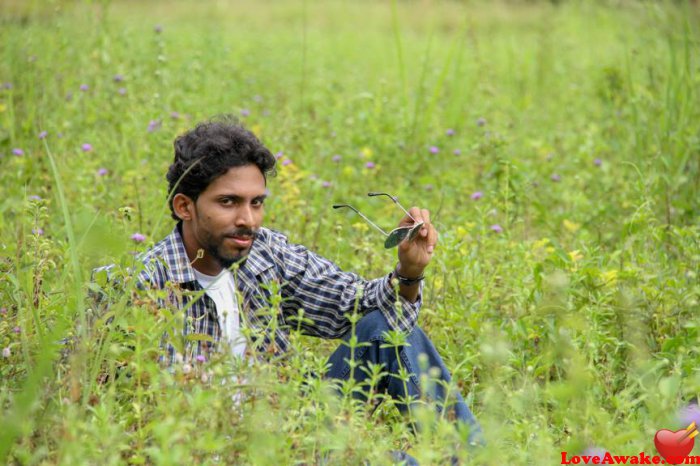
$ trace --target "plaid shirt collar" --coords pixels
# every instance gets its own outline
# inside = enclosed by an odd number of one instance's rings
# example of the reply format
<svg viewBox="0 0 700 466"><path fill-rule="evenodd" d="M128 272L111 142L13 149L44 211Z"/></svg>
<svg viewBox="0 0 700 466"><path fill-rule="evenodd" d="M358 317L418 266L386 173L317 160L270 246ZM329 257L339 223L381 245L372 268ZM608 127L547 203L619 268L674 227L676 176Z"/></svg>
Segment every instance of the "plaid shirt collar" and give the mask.
<svg viewBox="0 0 700 466"><path fill-rule="evenodd" d="M181 232L181 222L175 226L173 230L163 241L163 253L162 257L170 272L172 281L179 284L192 282L196 282L196 275L186 252ZM253 243L251 250L239 269L239 273L248 274L254 277L269 268L275 265L272 252L262 237L267 234L267 229L261 228L257 238Z"/></svg>

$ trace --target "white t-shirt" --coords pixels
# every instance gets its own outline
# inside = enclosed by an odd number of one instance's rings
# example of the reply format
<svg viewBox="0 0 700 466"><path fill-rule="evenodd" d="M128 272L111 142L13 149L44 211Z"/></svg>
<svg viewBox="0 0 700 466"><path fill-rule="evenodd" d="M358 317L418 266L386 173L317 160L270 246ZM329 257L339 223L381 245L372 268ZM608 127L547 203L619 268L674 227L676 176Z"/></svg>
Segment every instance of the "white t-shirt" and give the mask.
<svg viewBox="0 0 700 466"><path fill-rule="evenodd" d="M222 342L230 347L231 354L237 357L244 357L246 345L245 337L241 334L240 327L240 313L237 301L236 289L234 277L230 270L224 268L221 273L216 276L212 276L201 273L195 269L194 271L198 282L204 288L206 293L214 302L216 306L218 319L222 336Z"/></svg>

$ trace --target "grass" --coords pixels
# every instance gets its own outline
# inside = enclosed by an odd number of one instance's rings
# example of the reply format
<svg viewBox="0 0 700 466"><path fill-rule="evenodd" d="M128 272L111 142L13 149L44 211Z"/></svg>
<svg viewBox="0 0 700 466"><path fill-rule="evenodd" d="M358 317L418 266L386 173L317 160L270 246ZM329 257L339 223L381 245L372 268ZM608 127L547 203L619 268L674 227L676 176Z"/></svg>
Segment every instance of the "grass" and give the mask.
<svg viewBox="0 0 700 466"><path fill-rule="evenodd" d="M0 274L0 347L7 350L0 360L0 459L18 464L225 463L260 464L389 463L388 449L408 449L424 464L438 464L467 453L454 449L462 435L429 411L418 414L430 428L413 435L388 401L374 415L331 393L327 381L306 379L307 372L320 372L335 343L293 336L294 349L284 363L234 367L228 361L210 361L189 371L164 371L155 361L161 336L171 321L116 294L109 325L93 315L87 297L89 270L104 263L133 264L133 256L171 230L164 178L176 134L217 113L235 113L288 163L271 182L266 223L349 269L371 278L388 272L396 259L381 248L382 239L351 216L331 210L333 202L352 202L388 228L397 221L395 206L365 198L367 190L390 190L407 203L429 207L440 233L439 249L428 273L420 324L432 338L484 428L489 446L474 459L483 464L560 464L562 450L575 453L596 445L616 454L654 453L655 430L681 428L677 411L700 394L699 240L700 130L697 7L681 3L585 2L351 2L54 2L5 2L0 18L0 83L0 125ZM250 381L240 388L217 383L234 372ZM68 353L57 342L70 333L80 342ZM147 236L143 245L129 239L136 231ZM241 403L231 398L238 388L248 394Z"/></svg>

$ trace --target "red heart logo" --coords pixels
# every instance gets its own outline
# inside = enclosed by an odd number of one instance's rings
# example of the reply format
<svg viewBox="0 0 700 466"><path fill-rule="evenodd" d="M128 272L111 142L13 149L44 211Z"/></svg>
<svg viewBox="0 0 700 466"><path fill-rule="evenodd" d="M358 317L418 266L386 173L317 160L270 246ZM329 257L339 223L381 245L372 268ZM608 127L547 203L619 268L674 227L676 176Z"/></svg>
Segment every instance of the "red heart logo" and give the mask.
<svg viewBox="0 0 700 466"><path fill-rule="evenodd" d="M694 439L688 435L691 433L684 429L673 432L666 429L662 429L657 432L654 438L654 442L657 450L662 457L670 464L682 464L684 459L692 450L694 446Z"/></svg>

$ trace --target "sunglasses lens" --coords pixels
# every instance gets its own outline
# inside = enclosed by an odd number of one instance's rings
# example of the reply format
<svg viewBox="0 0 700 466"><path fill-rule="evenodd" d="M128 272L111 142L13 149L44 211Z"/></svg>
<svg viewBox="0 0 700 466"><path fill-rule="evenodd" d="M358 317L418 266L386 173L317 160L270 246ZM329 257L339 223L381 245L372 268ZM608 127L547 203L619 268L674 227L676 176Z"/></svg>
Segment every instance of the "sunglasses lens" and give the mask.
<svg viewBox="0 0 700 466"><path fill-rule="evenodd" d="M411 241L416 238L421 229L424 224L424 222L420 222L416 224L415 224L410 230L408 234L408 241Z"/></svg>
<svg viewBox="0 0 700 466"><path fill-rule="evenodd" d="M410 227L400 227L402 228L397 228L391 231L387 237L384 245L386 249L389 249L395 247L402 241L406 238L409 233Z"/></svg>

